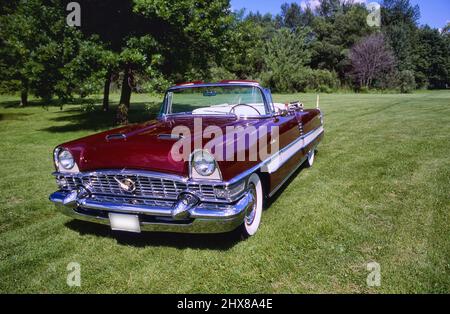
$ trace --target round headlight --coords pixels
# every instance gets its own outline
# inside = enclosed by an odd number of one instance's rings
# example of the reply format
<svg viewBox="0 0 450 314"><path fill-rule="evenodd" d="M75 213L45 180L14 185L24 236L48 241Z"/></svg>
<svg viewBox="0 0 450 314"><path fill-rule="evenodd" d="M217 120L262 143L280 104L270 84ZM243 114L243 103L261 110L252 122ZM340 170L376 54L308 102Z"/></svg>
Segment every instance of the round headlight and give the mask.
<svg viewBox="0 0 450 314"><path fill-rule="evenodd" d="M58 164L61 165L64 169L69 170L73 168L75 163L73 157L69 151L64 149L62 149L58 154Z"/></svg>
<svg viewBox="0 0 450 314"><path fill-rule="evenodd" d="M194 154L193 159L193 166L197 173L203 176L209 176L215 172L216 166L214 158L212 155L205 151L199 151Z"/></svg>

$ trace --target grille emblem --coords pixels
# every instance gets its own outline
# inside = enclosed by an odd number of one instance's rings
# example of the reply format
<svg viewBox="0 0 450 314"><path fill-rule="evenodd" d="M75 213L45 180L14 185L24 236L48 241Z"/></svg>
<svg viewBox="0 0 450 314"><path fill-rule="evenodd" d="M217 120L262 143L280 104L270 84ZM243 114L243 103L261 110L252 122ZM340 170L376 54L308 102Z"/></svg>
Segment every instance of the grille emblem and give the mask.
<svg viewBox="0 0 450 314"><path fill-rule="evenodd" d="M130 193L135 191L136 190L136 186L135 182L128 178L127 178L120 180L118 178L114 177L115 181L119 184L119 186L123 191L128 192Z"/></svg>

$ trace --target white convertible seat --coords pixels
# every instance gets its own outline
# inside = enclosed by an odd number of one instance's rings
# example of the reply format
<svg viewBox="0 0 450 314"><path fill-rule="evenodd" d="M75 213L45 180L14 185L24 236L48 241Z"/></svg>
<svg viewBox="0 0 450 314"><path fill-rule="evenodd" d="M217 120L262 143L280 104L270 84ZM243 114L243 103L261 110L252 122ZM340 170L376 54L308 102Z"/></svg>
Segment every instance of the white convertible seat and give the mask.
<svg viewBox="0 0 450 314"><path fill-rule="evenodd" d="M275 111L278 112L282 110L285 110L286 109L286 105L283 103L274 103Z"/></svg>

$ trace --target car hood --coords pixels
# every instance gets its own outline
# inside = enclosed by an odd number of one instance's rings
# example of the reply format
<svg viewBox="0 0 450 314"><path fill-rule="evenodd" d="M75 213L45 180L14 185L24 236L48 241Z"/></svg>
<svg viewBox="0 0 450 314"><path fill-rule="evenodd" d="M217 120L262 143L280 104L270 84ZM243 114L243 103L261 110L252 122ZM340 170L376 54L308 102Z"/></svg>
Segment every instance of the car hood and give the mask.
<svg viewBox="0 0 450 314"><path fill-rule="evenodd" d="M188 176L188 161L177 161L172 158L171 151L173 146L179 139L170 137L172 130L179 125L190 129L192 144L196 137L202 138L203 130L210 125L214 125L222 129L223 135L227 126L242 125L242 121L233 117L202 117L202 128L194 131L194 118L190 117L176 117L158 120L154 120L140 124L131 125L96 134L60 145L70 151L74 157L81 172L103 169L135 169L162 172L184 176ZM258 119L245 121L246 125L258 123ZM123 135L114 139L107 139L112 135ZM210 139L202 139L203 146Z"/></svg>

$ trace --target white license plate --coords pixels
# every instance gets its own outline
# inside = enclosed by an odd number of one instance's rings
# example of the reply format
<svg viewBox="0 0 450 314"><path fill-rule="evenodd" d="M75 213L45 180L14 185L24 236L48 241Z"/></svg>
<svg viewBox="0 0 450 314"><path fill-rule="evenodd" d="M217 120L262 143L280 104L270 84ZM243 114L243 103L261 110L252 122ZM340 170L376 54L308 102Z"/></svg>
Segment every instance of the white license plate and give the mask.
<svg viewBox="0 0 450 314"><path fill-rule="evenodd" d="M133 232L139 233L141 232L139 219L137 215L129 215L123 214L109 213L109 217L111 229L114 230Z"/></svg>

